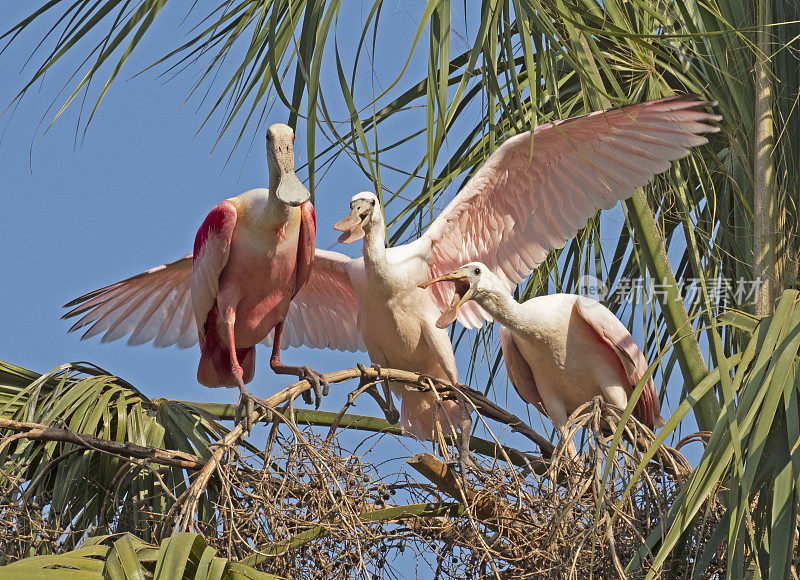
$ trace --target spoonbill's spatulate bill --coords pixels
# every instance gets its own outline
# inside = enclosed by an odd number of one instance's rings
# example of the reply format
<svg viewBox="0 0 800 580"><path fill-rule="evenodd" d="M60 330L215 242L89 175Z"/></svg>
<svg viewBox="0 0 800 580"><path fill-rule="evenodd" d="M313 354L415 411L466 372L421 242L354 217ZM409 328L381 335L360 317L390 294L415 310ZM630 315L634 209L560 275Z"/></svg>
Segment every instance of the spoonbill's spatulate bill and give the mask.
<svg viewBox="0 0 800 580"><path fill-rule="evenodd" d="M359 329L372 361L392 367L422 372L454 382L458 381L452 346L445 331L435 325L441 311L446 310L454 296L452 285L437 285L424 290L417 286L465 263L480 260L493 272L498 283L507 294L542 262L550 249L562 247L599 208L609 208L670 166L671 161L688 155L688 148L708 142L701 134L719 130L710 123L720 118L704 110L712 104L690 97L672 97L541 125L533 131L507 139L481 167L419 239L403 246L386 248L384 218L373 193L359 193L351 199L351 213L337 224L342 242L351 243L363 237L363 257L348 264L347 271L359 303ZM402 413L403 428L423 438L430 435L432 396L394 385L392 390L403 398ZM449 314L470 329L492 319L478 304L469 301ZM452 419L455 415L455 403L445 409Z"/></svg>
<svg viewBox="0 0 800 580"><path fill-rule="evenodd" d="M92 324L83 339L104 332L103 341L111 341L130 333L129 344L139 344L153 339L159 347L177 343L184 348L200 341L201 357L198 368L198 381L208 387L239 386L244 403L250 399L244 385L252 380L255 368L255 346L274 330L276 335L270 363L275 372L297 374L316 379L308 367L290 367L282 364L279 355L282 328L292 299L309 279L315 248L316 221L309 193L294 173L293 132L287 125L272 125L267 133L267 156L270 178L270 189L255 189L224 201L212 209L197 232L192 255L83 296L67 305L75 307L64 317L83 315L70 331Z"/></svg>
<svg viewBox="0 0 800 580"><path fill-rule="evenodd" d="M598 396L620 408L625 408L633 389L644 376L648 367L646 359L627 329L615 315L596 300L572 294L557 294L532 298L523 303L516 303L505 282L481 262L474 262L427 282L424 286L445 281L453 281L454 296L449 307L436 323L445 329L454 320L461 305L473 300L502 326L500 337L503 355L509 378L522 399L533 405L550 418L563 437L568 416L580 406ZM659 401L652 378L648 379L633 411L637 418L653 429L663 426L664 420L659 413ZM571 440L566 443L571 454L575 454L574 444Z"/></svg>

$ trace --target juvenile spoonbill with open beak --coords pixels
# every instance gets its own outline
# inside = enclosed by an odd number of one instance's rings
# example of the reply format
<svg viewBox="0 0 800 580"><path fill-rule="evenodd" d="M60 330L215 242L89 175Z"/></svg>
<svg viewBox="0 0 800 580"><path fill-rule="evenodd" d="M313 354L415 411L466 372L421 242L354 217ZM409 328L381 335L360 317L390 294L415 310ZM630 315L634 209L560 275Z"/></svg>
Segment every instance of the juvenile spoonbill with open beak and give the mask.
<svg viewBox="0 0 800 580"><path fill-rule="evenodd" d="M719 131L711 123L721 118L704 110L712 104L691 96L671 97L540 125L534 130L509 138L486 161L419 239L402 246L386 248L384 217L375 195L364 191L351 198L351 213L333 227L343 232L338 240L348 244L363 238L363 257L346 263L346 270L359 304L358 329L373 362L396 368L426 373L456 383L458 378L452 346L446 332L436 323L455 295L451 284L442 284L423 289L418 286L467 262L482 261L506 295L544 260L549 250L562 247L599 208L608 209L670 167L670 162L688 155L688 149L708 142L701 134ZM402 427L420 437L430 438L434 395L393 383L392 391L402 398ZM466 302L448 314L469 329L492 317L475 302ZM468 427L469 416L458 416L455 402L446 402L444 417Z"/></svg>
<svg viewBox="0 0 800 580"><path fill-rule="evenodd" d="M516 302L506 283L481 262L472 262L425 283L423 287L446 281L453 282L454 293L450 305L437 321L437 327L446 328L456 319L460 307L472 300L501 325L500 340L509 379L523 400L534 405L551 420L560 433L570 455L576 456L574 442L566 439L566 423L570 414L596 396L602 396L605 401L624 409L634 388L647 372L648 364L642 352L623 323L607 308L594 299L572 294L556 294L531 298L523 303ZM659 411L659 401L652 378L648 378L634 409L635 416L652 429L663 427L665 422Z"/></svg>

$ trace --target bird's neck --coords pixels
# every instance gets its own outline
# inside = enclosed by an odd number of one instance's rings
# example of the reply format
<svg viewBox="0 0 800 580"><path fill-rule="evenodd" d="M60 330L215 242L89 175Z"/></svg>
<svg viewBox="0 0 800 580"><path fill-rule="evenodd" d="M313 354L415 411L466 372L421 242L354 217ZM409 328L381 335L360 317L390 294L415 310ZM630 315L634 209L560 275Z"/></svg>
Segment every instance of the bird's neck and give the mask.
<svg viewBox="0 0 800 580"><path fill-rule="evenodd" d="M514 299L512 294L504 291L497 290L483 293L478 301L480 305L484 310L491 315L493 319L511 330L517 330L522 327L522 322L520 318L520 304Z"/></svg>
<svg viewBox="0 0 800 580"><path fill-rule="evenodd" d="M383 279L388 279L391 274L387 257L385 243L385 228L382 220L375 220L365 227L365 234L363 244L363 251L365 266L368 273L376 275Z"/></svg>

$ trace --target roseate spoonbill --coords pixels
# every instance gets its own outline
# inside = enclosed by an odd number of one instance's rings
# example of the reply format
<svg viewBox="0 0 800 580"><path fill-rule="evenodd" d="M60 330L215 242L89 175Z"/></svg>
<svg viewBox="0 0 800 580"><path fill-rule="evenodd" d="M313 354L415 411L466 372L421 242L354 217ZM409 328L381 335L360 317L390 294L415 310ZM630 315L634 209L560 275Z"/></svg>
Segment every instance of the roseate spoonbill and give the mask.
<svg viewBox="0 0 800 580"><path fill-rule="evenodd" d="M402 246L385 248L385 222L375 194L362 192L351 198L351 213L333 227L343 232L339 240L347 244L363 238L363 257L347 264L347 271L359 304L358 326L371 359L381 365L422 372L457 382L457 373L451 342L436 322L455 294L449 284L423 289L417 286L468 262L481 259L507 293L545 259L549 249L562 247L600 207L608 209L669 167L671 161L688 155L688 148L708 142L700 133L719 131L709 123L720 118L703 110L712 104L690 97L671 97L541 125L532 132L510 138L497 149L418 240ZM430 437L433 394L416 392L401 385L392 385L393 392L402 398L402 427L420 437ZM473 301L449 312L468 329L492 318ZM456 403L450 402L445 410L451 419L456 418ZM461 416L460 425L467 426L470 418Z"/></svg>
<svg viewBox="0 0 800 580"><path fill-rule="evenodd" d="M438 282L450 281L454 282L454 294L449 306L436 322L439 328L446 328L456 319L460 306L472 299L497 322L501 323L500 340L509 379L523 400L534 405L551 420L560 433L570 455L576 456L574 442L566 439L566 423L569 415L581 405L600 395L607 402L624 409L634 388L648 369L647 361L626 327L610 310L594 299L572 294L558 294L535 297L521 303L515 301L506 282L492 272L490 268L479 262L472 262L427 282L421 286L426 287ZM652 378L648 379L634 409L636 417L653 429L662 427L665 422L659 412L659 401Z"/></svg>
<svg viewBox="0 0 800 580"><path fill-rule="evenodd" d="M192 255L82 296L65 306L75 306L64 318L85 314L69 331L92 324L83 339L105 331L104 341L114 340L130 332L129 344L138 344L155 338L156 345L163 346L177 342L181 346L190 346L199 338L201 353L197 376L200 383L208 387L237 386L240 391L240 404L251 410L253 398L244 386L253 379L255 364L255 346L274 330L275 336L270 366L278 374L294 374L308 378L319 391L319 376L309 368L283 365L280 360L281 335L291 300L309 279L315 248L316 220L309 193L294 173L293 130L286 125L274 124L267 131L267 158L269 170L269 189L254 189L224 201L211 210L197 232ZM197 326L191 323L192 311Z"/></svg>

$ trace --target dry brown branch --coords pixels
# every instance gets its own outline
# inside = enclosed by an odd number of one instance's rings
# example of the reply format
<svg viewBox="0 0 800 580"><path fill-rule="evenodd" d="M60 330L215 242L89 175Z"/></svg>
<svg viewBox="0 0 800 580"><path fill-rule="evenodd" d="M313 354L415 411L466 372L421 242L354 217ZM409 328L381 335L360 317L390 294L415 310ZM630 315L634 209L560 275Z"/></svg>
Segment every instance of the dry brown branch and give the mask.
<svg viewBox="0 0 800 580"><path fill-rule="evenodd" d="M628 419L618 448L612 448L614 434L623 412L595 400L570 418L567 426L580 441L578 462L560 452L547 460L502 446L480 410L493 407L476 402L472 414L489 432L485 448L489 455L475 457L483 469L469 470L464 481L460 470L426 453L405 462L419 450L419 443L400 438L396 428L383 432L384 423L370 423L370 432L335 431L329 438L329 427L339 414L315 415L316 426L304 425L292 402L308 385L303 380L269 398L252 417L255 422L271 412L265 447L258 452L241 441L243 434L238 426L217 442L211 462L197 458L189 473L161 467L152 457L116 454L126 461L114 464L100 487L87 469L75 481L76 488L89 491L101 506L96 529L72 529L73 514L51 519L57 490L47 491L48 470L61 470L65 461L90 450L111 453L91 437L39 438L36 446L62 440L79 446L60 450L27 480L21 471L0 474L8 482L0 491L0 558L16 558L32 549L56 551L64 545L64 538L80 538L93 533L144 532L165 536L180 526L202 533L219 554L284 577L327 580L372 577L388 578L413 576L442 578L618 578L651 533L658 530L689 466L678 452L663 445L636 482L631 478L654 434L633 417ZM677 577L687 576L723 513L714 497L691 533L696 544L678 560L667 562ZM435 389L437 399L462 396L469 406L474 402L469 391L413 374L383 370L382 375L418 380L421 388ZM0 446L55 427L19 422ZM351 369L328 375L341 381L362 376ZM453 441L442 439L446 456L454 457ZM520 454L531 463L508 461L512 453ZM369 419L344 415L341 424ZM725 547L712 560L712 567L723 561ZM141 450L140 446L113 445L117 449ZM136 486L146 475L150 484Z"/></svg>
<svg viewBox="0 0 800 580"><path fill-rule="evenodd" d="M480 393L462 385L454 387L445 381L417 373L392 369L352 368L328 373L323 375L329 384L336 384L357 378L362 378L368 381L387 380L399 381L411 385L415 385L421 390L430 389L429 385L435 383L437 391L468 397L480 413L510 427L537 444L544 455L549 456L554 448L548 440L536 432L520 419L490 401ZM195 529L194 520L199 500L208 485L224 454L245 434L244 421L235 427L216 444L216 449L207 463L200 471L190 488L185 491L168 515L168 520L179 504L181 505L175 529L179 531L189 531ZM311 389L311 385L306 379L292 384L272 396L260 401L260 407L253 411L249 417L249 424L256 424L265 417L275 412L278 406L288 402L291 417L291 406L296 398Z"/></svg>
<svg viewBox="0 0 800 580"><path fill-rule="evenodd" d="M51 441L75 444L87 449L91 449L129 458L140 459L166 466L197 470L203 468L206 464L206 460L195 455L175 450L170 450L141 446L133 443L112 441L75 433L69 430L36 423L14 421L0 417L0 428L18 432L15 437L41 441Z"/></svg>
<svg viewBox="0 0 800 580"><path fill-rule="evenodd" d="M221 455L193 523L220 554L287 578L334 580L359 577L408 577L417 565L417 577L456 578L616 578L644 540L658 526L680 484L666 462L651 461L625 501L621 492L629 485L641 451L625 439L612 457L607 428L619 420L619 411L599 404L590 405L569 421L583 433L580 462L558 455L549 470L532 471L528 468L476 457L493 468L468 472L467 487L463 490L460 472L430 455L419 455L410 461L424 472L405 468L404 458L385 458L386 439L397 435L374 433L352 438L355 449L342 448L339 433L326 441L327 430L295 423L291 404L275 410L264 451L251 454L232 437ZM38 495L35 504L18 501L28 484L20 481L0 493L0 556L18 557L32 546L44 545L56 550L66 529L51 526ZM156 512L158 497L134 494L122 508L143 516L139 522L120 516L105 521L102 534L125 531L144 525L175 525L176 516L164 517L171 506L176 514L186 509L185 480L173 480L165 472L153 491L166 502L164 511ZM128 486L141 472L141 466L120 466L107 489L100 490L102 503L117 507L117 490ZM720 511L713 503L694 533L698 554L719 519ZM691 570L692 556L667 564L675 570ZM634 419L630 420L629 435L649 436ZM611 465L608 479L603 479L604 466Z"/></svg>
<svg viewBox="0 0 800 580"><path fill-rule="evenodd" d="M472 505L476 517L485 522L491 527L497 529L496 525L491 525L491 520L499 518L511 518L512 510L509 506L505 505L490 494L481 493L470 485L463 491L461 480L456 474L452 466L442 462L429 453L421 453L406 462L432 483L444 494L458 501L463 501L463 496Z"/></svg>

